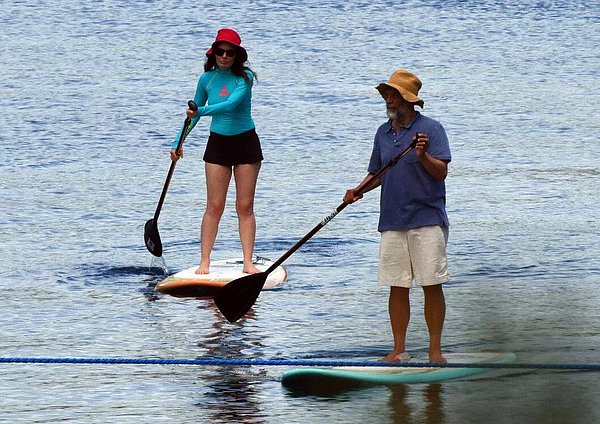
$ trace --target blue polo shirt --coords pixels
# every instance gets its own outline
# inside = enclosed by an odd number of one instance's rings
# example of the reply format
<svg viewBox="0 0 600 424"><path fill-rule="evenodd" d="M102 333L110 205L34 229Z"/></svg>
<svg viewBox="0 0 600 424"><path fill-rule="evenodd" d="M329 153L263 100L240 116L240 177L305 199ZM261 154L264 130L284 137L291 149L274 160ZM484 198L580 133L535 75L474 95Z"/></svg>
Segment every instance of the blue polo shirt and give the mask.
<svg viewBox="0 0 600 424"><path fill-rule="evenodd" d="M380 216L378 230L383 231L394 230L398 231L434 225L450 226L445 208L446 198L445 182L436 180L425 169L420 162L414 150L411 151L386 172L381 180ZM390 121L386 122L378 128L368 169L368 173L375 173L410 144L416 133L423 133L428 135L429 141L429 148L428 153L435 158L446 161L451 161L451 154L448 140L443 126L437 121L417 112L417 116L406 128L402 128L399 134L395 134Z"/></svg>

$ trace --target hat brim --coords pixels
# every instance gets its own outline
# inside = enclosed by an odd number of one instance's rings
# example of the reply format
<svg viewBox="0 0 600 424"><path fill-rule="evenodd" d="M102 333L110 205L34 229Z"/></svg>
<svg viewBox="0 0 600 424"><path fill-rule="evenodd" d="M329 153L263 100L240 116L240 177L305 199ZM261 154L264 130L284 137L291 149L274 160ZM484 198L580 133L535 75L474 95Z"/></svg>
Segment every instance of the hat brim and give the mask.
<svg viewBox="0 0 600 424"><path fill-rule="evenodd" d="M387 83L382 83L375 87L383 97L382 89L389 88L394 89L400 93L400 94L407 102L416 104L422 108L424 107L424 101L417 96L407 91L402 87L395 84Z"/></svg>
<svg viewBox="0 0 600 424"><path fill-rule="evenodd" d="M207 50L206 55L208 56L212 54L213 50L217 44L222 43L226 43L234 47L237 51L237 52L236 56L240 55L243 63L247 62L248 56L247 51L241 46L234 44L224 40L220 40L214 42L209 50Z"/></svg>

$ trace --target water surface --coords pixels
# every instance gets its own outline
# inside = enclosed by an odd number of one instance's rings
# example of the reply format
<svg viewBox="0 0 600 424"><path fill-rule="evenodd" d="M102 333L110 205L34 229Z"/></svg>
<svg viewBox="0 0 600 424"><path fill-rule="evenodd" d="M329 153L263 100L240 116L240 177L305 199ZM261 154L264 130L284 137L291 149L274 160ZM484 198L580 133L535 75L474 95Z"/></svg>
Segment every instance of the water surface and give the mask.
<svg viewBox="0 0 600 424"><path fill-rule="evenodd" d="M375 286L378 243L376 192L346 209L285 263L291 278L279 289L261 294L251 314L236 324L226 322L210 300L185 300L153 295L153 286L168 273L192 265L199 256L198 229L205 202L202 156L209 122L201 122L186 143L186 158L177 166L159 222L167 271L157 266L143 245L143 222L152 217L169 166L168 149L184 118L185 103L193 94L205 51L220 26L238 28L260 82L254 88L254 115L265 153L257 194L257 254L277 259L342 201L343 192L363 180L373 137L384 116L384 105L374 88L397 68L413 70L423 81L424 113L444 123L454 152L447 184L451 232L449 250L452 280L446 287L448 310L443 343L448 352L514 351L522 363L600 363L599 222L597 202L600 172L597 136L600 113L598 57L600 7L594 2L421 2L242 1L226 6L204 2L70 2L55 0L42 4L8 1L0 9L0 140L5 158L0 164L1 356L372 360L383 356L391 347L386 291ZM79 422L242 422L253 423L330 422L559 422L596 423L599 418L597 373L566 371L513 371L469 381L365 389L322 396L296 396L280 387L281 367L225 367L34 364L2 364L0 391L2 421L14 423ZM240 252L232 197L222 221L214 258L227 258ZM413 314L407 348L414 354L426 352L427 334L422 315L422 294L416 290L412 295Z"/></svg>

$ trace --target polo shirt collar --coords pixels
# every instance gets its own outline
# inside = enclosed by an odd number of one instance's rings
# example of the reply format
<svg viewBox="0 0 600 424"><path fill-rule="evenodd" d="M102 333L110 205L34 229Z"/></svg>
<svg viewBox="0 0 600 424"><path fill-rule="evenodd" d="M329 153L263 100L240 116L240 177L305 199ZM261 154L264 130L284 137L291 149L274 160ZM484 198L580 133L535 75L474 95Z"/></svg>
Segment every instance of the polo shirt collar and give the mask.
<svg viewBox="0 0 600 424"><path fill-rule="evenodd" d="M419 111L415 111L416 113L416 115L414 119L405 127L403 127L407 130L411 127L416 120L420 118L421 114ZM392 119L388 119L387 124L386 133L388 133L392 131L393 130L392 123Z"/></svg>

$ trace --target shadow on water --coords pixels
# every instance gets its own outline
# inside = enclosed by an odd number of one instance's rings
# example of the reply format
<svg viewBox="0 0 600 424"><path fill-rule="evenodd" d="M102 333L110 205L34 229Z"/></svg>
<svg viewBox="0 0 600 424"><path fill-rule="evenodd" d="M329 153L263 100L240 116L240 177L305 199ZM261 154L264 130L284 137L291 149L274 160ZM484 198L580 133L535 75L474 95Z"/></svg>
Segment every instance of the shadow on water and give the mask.
<svg viewBox="0 0 600 424"><path fill-rule="evenodd" d="M67 272L58 272L56 275L58 284L67 286L69 290L76 291L94 289L104 287L114 287L119 285L135 287L137 291L141 292L148 300L155 300L157 299L154 289L156 285L169 274L163 259L153 257L152 262L147 266L108 266L102 263L87 264L83 264ZM106 286L109 281L110 285ZM140 282L142 285L140 289Z"/></svg>
<svg viewBox="0 0 600 424"><path fill-rule="evenodd" d="M76 270L70 271L70 275L58 279L58 283L73 281L83 281L85 285L106 284L106 281L112 281L116 283L131 278L139 281L139 277L147 277L155 279L158 277L164 277L168 274L165 269L158 266L107 266L104 264L89 264L79 266L79 272Z"/></svg>

